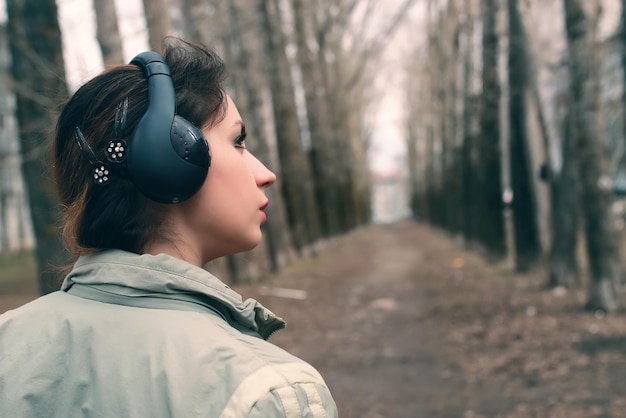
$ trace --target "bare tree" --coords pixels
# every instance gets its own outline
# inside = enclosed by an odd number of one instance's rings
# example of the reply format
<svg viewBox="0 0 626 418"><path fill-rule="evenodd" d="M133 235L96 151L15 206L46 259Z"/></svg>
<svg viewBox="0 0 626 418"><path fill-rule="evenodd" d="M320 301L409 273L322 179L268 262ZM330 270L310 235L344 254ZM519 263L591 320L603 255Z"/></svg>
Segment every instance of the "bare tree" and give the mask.
<svg viewBox="0 0 626 418"><path fill-rule="evenodd" d="M462 29L464 42L461 49L463 58L463 75L462 130L461 169L462 183L461 187L462 215L462 233L467 243L474 241L476 230L476 217L475 212L477 192L475 188L477 183L476 176L477 171L475 158L473 158L475 146L475 137L472 126L476 116L474 111L472 91L472 76L474 72L473 58L475 50L473 44L475 14L473 8L472 0L465 0L463 6L465 17Z"/></svg>
<svg viewBox="0 0 626 418"><path fill-rule="evenodd" d="M429 131L429 147L432 160L429 164L429 218L434 224L451 231L458 232L460 228L460 219L461 177L459 172L461 168L459 147L460 143L457 139L457 134L461 128L457 120L459 85L458 73L460 69L459 50L460 30L459 12L456 1L442 2L436 0L428 2L428 62L430 109L427 124Z"/></svg>
<svg viewBox="0 0 626 418"><path fill-rule="evenodd" d="M180 9L182 17L181 31L186 38L196 42L200 42L208 45L214 34L212 33L213 24L217 23L215 17L216 9L216 5L210 3L223 3L223 1L219 2L209 2L202 0L180 0L181 4ZM222 23L226 20L222 20Z"/></svg>
<svg viewBox="0 0 626 418"><path fill-rule="evenodd" d="M414 219L420 219L423 215L423 205L424 197L423 188L419 170L421 159L419 144L422 140L419 127L420 121L418 109L417 110L409 100L408 104L406 126L407 161L409 172L409 180L410 208ZM409 78L407 82L407 91L409 97L413 97L413 93L420 90L413 78ZM413 69L411 73L413 77L417 78L417 69Z"/></svg>
<svg viewBox="0 0 626 418"><path fill-rule="evenodd" d="M581 184L582 211L584 219L586 243L590 274L590 284L588 306L592 309L601 309L607 311L614 311L625 308L622 290L619 248L616 231L611 220L611 192L609 187L603 186L607 178L606 159L599 139L600 131L597 124L598 92L597 78L593 74L597 70L589 24L580 0L564 0L565 22L570 62L571 79L570 92L571 96L570 115L572 119L572 134L577 145Z"/></svg>
<svg viewBox="0 0 626 418"><path fill-rule="evenodd" d="M537 161L534 196L537 203L537 216L540 242L545 245L544 254L546 264L547 284L550 288L560 286L571 288L580 284L579 259L577 252L580 224L579 170L577 160L577 146L572 133L572 120L567 109L570 98L565 88L546 89L542 77L552 77L560 79L567 79L567 63L563 58L563 53L559 46L560 37L565 41L565 33L560 31L557 25L547 33L543 34L536 26L538 15L547 20L561 18L563 11L558 5L535 0L535 10L524 9L523 3L518 4L526 31L527 49L525 58L527 71L526 76L530 92L528 102L529 119L533 117L532 110L536 112L539 132L527 136L529 145L535 143L536 151L530 153ZM552 114L547 110L550 106L554 107ZM541 150L544 155L538 155L537 150Z"/></svg>
<svg viewBox="0 0 626 418"><path fill-rule="evenodd" d="M522 272L537 264L540 254L539 241L537 231L536 209L531 182L532 174L528 140L527 124L528 114L526 102L529 89L529 65L527 57L528 51L527 40L519 8L518 0L508 0L509 43L508 54L509 114L508 112L510 132L510 163L512 188L514 197L512 202L515 244L515 269Z"/></svg>
<svg viewBox="0 0 626 418"><path fill-rule="evenodd" d="M340 230L337 214L338 200L338 189L335 183L335 175L337 162L334 155L331 136L326 121L331 118L325 100L327 96L324 88L321 64L312 50L311 45L313 40L312 15L314 11L312 3L299 0L293 0L294 23L297 47L297 61L302 74L302 83L304 92L311 143L310 157L313 174L315 193L321 225L322 233L326 236L336 233Z"/></svg>
<svg viewBox="0 0 626 418"><path fill-rule="evenodd" d="M552 239L548 273L548 283L550 287L562 286L570 289L580 284L579 268L576 250L578 241L580 204L580 183L577 144L573 131L575 127L570 111L564 117L562 153L568 157L563 160L562 168L557 172L550 173L552 200Z"/></svg>
<svg viewBox="0 0 626 418"><path fill-rule="evenodd" d="M460 73L461 63L459 51L460 43L460 12L457 0L448 1L446 9L441 18L441 31L444 51L441 69L443 81L442 96L442 108L441 123L442 141L445 145L442 151L444 172L443 183L445 192L442 196L442 201L446 207L445 228L457 234L461 229L461 199L461 171L462 165L460 161L461 149L458 134L462 127L457 118L459 87L460 81L458 75Z"/></svg>
<svg viewBox="0 0 626 418"><path fill-rule="evenodd" d="M150 48L155 51L161 51L163 39L170 34L172 25L169 10L169 0L143 0L144 11L147 24L149 43Z"/></svg>
<svg viewBox="0 0 626 418"><path fill-rule="evenodd" d="M369 221L369 171L366 166L367 134L364 129L363 118L378 60L385 44L395 32L415 0L405 0L398 5L390 19L381 23L385 26L374 38L368 33L379 5L373 0L335 0L329 3L319 1L305 2L310 10L315 42L314 46L317 50L317 64L321 70L324 101L331 133L326 141L334 157L329 163L337 190L331 200L339 204L334 210L338 215L340 230L347 230L361 223Z"/></svg>
<svg viewBox="0 0 626 418"><path fill-rule="evenodd" d="M622 47L621 53L622 51L621 61L623 74L623 78L622 85L626 87L626 0L621 0L621 22L620 35ZM623 109L626 109L626 88L623 87L622 92L622 101ZM623 125L623 132L624 142L626 142L626 121ZM626 163L626 154L623 158ZM626 144L623 145L626 147Z"/></svg>
<svg viewBox="0 0 626 418"><path fill-rule="evenodd" d="M446 116L447 112L446 107L448 103L446 86L448 69L447 36L445 32L445 18L439 8L441 2L435 1L428 4L431 8L429 23L429 48L431 95L433 100L432 115L430 126L432 136L433 166L432 188L434 192L432 204L431 219L434 224L443 228L447 227L450 207L446 204L447 196L445 192L447 178L449 174L447 170L450 144L447 132L448 128Z"/></svg>
<svg viewBox="0 0 626 418"><path fill-rule="evenodd" d="M248 146L255 155L277 174L277 183L266 191L270 204L266 210L268 217L265 236L269 266L269 270L275 272L293 258L293 249L291 245L291 236L286 218L283 198L280 192L280 185L282 181L281 169L276 158L272 154L267 133L269 129L264 112L267 107L261 94L263 90L267 88L267 80L263 75L258 37L256 31L247 29L254 26L247 23L254 20L255 16L244 15L236 0L228 0L225 5L225 12L228 16L228 39L225 50L231 64L230 76L239 109L244 119L251 138Z"/></svg>
<svg viewBox="0 0 626 418"><path fill-rule="evenodd" d="M319 236L319 226L318 215L313 200L313 195L310 166L302 145L301 137L290 67L285 48L286 44L283 31L280 24L277 5L274 0L257 0L257 8L259 15L261 31L264 40L265 62L270 84L278 150L282 171L282 190L285 201L288 221L291 227L294 244L297 249L301 250L308 244L312 244Z"/></svg>
<svg viewBox="0 0 626 418"><path fill-rule="evenodd" d="M497 6L497 0L482 0L483 29L482 36L482 87L480 123L481 131L478 143L478 150L480 163L476 188L482 192L477 201L479 209L476 214L478 228L477 232L480 240L494 257L502 257L505 253L505 240L502 207L502 197L500 153L500 134L498 117L500 102L500 87L498 77L498 34L496 30Z"/></svg>
<svg viewBox="0 0 626 418"><path fill-rule="evenodd" d="M330 127L331 134L328 138L327 145L333 152L325 152L329 158L327 169L332 179L331 192L337 198L330 201L336 205L332 209L337 217L340 231L346 231L358 224L355 213L354 171L354 157L350 154L351 138L349 109L356 111L358 104L350 100L352 91L358 84L359 77L352 77L347 68L348 60L345 56L341 42L343 35L349 33L349 20L358 2L357 0L339 0L334 3L332 10L321 2L316 2L316 9L312 15L317 48L317 61L320 65L325 106L329 117L327 123ZM320 158L316 149L312 149L312 155L314 159ZM351 51L355 60L361 56L357 51Z"/></svg>
<svg viewBox="0 0 626 418"><path fill-rule="evenodd" d="M94 3L95 15L96 13L97 38L102 54L104 65L109 66L124 63L123 51L123 47L119 30L116 8L114 0L96 0Z"/></svg>
<svg viewBox="0 0 626 418"><path fill-rule="evenodd" d="M440 79L438 76L439 66L435 64L438 63L440 51L438 48L437 37L437 27L432 16L438 5L438 0L430 0L428 3L427 33L428 69L427 81L428 85L427 92L425 99L430 104L425 122L426 136L425 146L426 150L425 180L426 186L425 194L426 204L426 209L425 214L429 222L440 225L439 202L442 187L440 181L440 170L439 163L441 160L436 151L439 147L440 136L438 134L441 125L437 123L437 118L440 112L439 106L440 102L437 98Z"/></svg>
<svg viewBox="0 0 626 418"><path fill-rule="evenodd" d="M57 225L59 214L53 192L52 182L47 172L50 163L45 153L50 126L54 126L52 111L57 103L66 98L68 93L65 78L61 36L57 15L57 7L54 0L8 0L6 4L9 19L8 30L12 60L12 69L17 97L17 116L20 133L24 177L27 184L34 229L37 242L37 258L39 265L39 285L41 293L48 293L58 289L58 273L50 266L59 266L65 264L68 260L59 239L59 233Z"/></svg>
<svg viewBox="0 0 626 418"><path fill-rule="evenodd" d="M421 42L417 42L411 54L411 58L407 63L407 77L405 81L405 93L407 109L406 116L407 159L409 172L410 191L410 206L413 218L422 221L428 221L428 208L426 174L425 169L428 165L428 161L426 145L427 141L426 136L426 125L429 118L429 101L424 99L429 92L428 82L429 74L425 60L414 59L421 56L427 47Z"/></svg>

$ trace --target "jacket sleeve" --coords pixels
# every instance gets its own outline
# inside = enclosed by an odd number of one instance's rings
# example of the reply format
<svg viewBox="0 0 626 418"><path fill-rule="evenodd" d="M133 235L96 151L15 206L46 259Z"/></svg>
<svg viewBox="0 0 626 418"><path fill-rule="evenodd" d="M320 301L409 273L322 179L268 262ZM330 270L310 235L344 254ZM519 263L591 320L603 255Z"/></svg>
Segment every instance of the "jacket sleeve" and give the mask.
<svg viewBox="0 0 626 418"><path fill-rule="evenodd" d="M327 387L323 385L315 383L298 383L273 389L256 402L250 411L249 418L266 418L270 417L285 418L337 418L338 414L335 403Z"/></svg>

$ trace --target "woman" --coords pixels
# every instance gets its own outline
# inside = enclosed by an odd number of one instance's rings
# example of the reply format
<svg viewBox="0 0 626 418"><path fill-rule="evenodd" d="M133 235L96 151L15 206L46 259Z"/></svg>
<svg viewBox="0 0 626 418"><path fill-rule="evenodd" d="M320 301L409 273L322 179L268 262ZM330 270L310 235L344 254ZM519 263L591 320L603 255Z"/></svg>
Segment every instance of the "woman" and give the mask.
<svg viewBox="0 0 626 418"><path fill-rule="evenodd" d="M236 106L223 90L224 70L221 58L205 47L176 39L167 39L164 57L149 52L138 55L130 64L111 68L83 85L62 108L52 146L53 169L64 214L64 240L70 252L79 257L60 290L0 316L0 417L336 417L336 406L320 374L309 365L264 340L286 324L253 299L245 300L201 267L214 258L252 249L259 244L268 201L264 192L275 180L275 175L246 150L246 131Z"/></svg>

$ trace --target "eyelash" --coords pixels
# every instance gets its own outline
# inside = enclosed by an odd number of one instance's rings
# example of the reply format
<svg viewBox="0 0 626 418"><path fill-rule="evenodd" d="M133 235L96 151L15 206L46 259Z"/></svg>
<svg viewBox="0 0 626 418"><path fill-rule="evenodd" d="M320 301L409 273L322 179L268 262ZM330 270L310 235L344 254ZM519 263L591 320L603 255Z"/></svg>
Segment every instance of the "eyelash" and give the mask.
<svg viewBox="0 0 626 418"><path fill-rule="evenodd" d="M247 134L244 130L235 140L235 148L242 149L246 149L244 145L242 145L244 142L247 136Z"/></svg>

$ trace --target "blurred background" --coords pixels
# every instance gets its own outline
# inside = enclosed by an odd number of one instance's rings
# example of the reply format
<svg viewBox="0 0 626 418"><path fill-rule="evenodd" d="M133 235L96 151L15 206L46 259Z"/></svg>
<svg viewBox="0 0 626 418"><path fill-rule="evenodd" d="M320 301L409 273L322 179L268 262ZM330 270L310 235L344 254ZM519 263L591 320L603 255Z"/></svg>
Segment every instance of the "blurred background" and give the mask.
<svg viewBox="0 0 626 418"><path fill-rule="evenodd" d="M279 174L279 183L270 192L271 207L264 245L245 257L232 256L211 266L234 282L256 280L267 272L275 272L295 258L315 253L317 244L371 222L386 223L409 217L447 232L494 261L506 260L514 271L544 269L549 287L579 287L584 273L589 279L589 307L614 312L624 309L621 272L626 186L624 126L624 86L626 55L622 3L618 0L569 0L545 2L537 0L267 0L263 1L149 0L5 0L0 47L0 251L3 255L34 250L41 294L56 289L59 274L49 267L68 261L58 240L58 211L47 169L47 140L61 102L82 83L110 65L128 62L134 55L149 48L159 51L162 38L173 34L213 46L224 56L230 71L228 88L252 132L251 150Z"/></svg>
<svg viewBox="0 0 626 418"><path fill-rule="evenodd" d="M423 334L471 351L446 353L448 359L459 358L461 366L430 370L436 362L421 360L432 381L459 373L461 381L474 383L501 370L518 370L488 387L496 391L524 376L507 396L525 387L527 398L539 403L536 390L563 385L544 409L524 409L511 400L509 416L618 416L626 404L604 389L626 387L626 381L609 370L626 370L626 330L619 319L626 310L626 289L624 255L626 207L626 70L626 0L3 0L0 19L0 312L59 288L60 267L70 262L59 240L59 208L53 193L47 146L61 103L81 84L109 66L124 63L147 48L159 51L162 38L172 34L215 47L229 68L228 90L249 128L248 148L279 175L277 184L271 188L264 242L251 253L218 259L206 267L234 285L254 286L287 273L286 286L306 288L306 277L336 277L322 269L330 263L347 278L360 273L381 284L405 267L406 287L389 284L371 291L371 307L382 312L410 312L411 327L392 334L416 337L397 344L417 354L416 317ZM348 390L338 394L345 416L421 416L410 408L386 414L372 405L357 407L358 395ZM307 291L326 289L325 301L341 311L368 292L356 278L349 297L316 281ZM474 413L494 400L487 397L467 410L475 394L466 391L466 403L447 416L500 416L496 412ZM550 356L536 342L537 331L552 349L566 339L578 357ZM397 348L379 347L385 362L412 359ZM569 392L588 403L569 409L555 409ZM479 361L472 353L511 354L496 367L492 358ZM339 343L320 330L322 338L305 345ZM570 369L583 370L572 393ZM432 396L419 402L437 401L430 414L449 400ZM594 364L594 355L608 347L612 355ZM420 313L406 289L418 289ZM318 366L332 374L335 364L319 360ZM399 293L382 299L375 296L392 288ZM604 340L583 340L589 332L596 338L605 331ZM460 385L447 383L447 388L458 395ZM525 349L537 350L533 358L520 354ZM393 378L414 382L397 370ZM605 397L593 404L599 386ZM334 320L320 319L318 331ZM343 258L328 258L329 247ZM386 406L400 402L390 394ZM282 343L298 345L292 335ZM416 400L407 394L403 406ZM301 282L292 281L306 270Z"/></svg>

